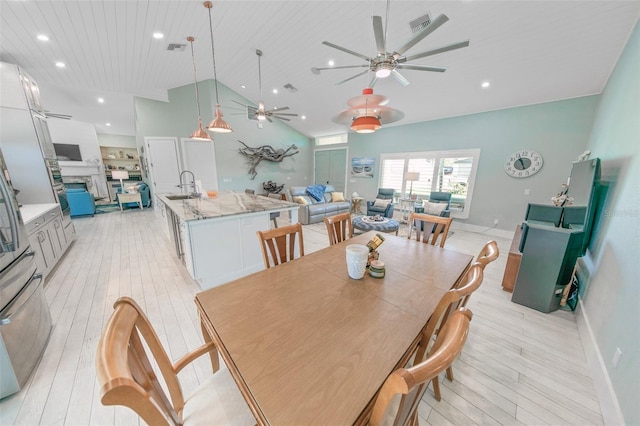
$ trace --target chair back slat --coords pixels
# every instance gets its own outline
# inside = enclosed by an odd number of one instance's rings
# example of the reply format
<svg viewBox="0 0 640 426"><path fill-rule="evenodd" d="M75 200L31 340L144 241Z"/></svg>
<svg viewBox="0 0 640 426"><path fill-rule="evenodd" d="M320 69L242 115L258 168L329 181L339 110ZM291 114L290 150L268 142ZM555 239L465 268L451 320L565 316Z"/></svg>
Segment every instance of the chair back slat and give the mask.
<svg viewBox="0 0 640 426"><path fill-rule="evenodd" d="M472 312L467 308L462 308L452 315L439 334L433 346L433 350L427 359L409 368L401 368L393 372L384 383L375 401L369 423L374 426L385 424L400 425L418 425L417 411L419 402L429 382L440 373L449 367L461 352L467 339ZM396 405L391 402L400 395L400 402Z"/></svg>
<svg viewBox="0 0 640 426"><path fill-rule="evenodd" d="M304 256L304 250L302 230L301 224L297 223L290 225L265 231L259 231L256 233L260 243L262 251L264 264L267 269L294 259L295 258L296 238L299 245L299 252L300 256Z"/></svg>
<svg viewBox="0 0 640 426"><path fill-rule="evenodd" d="M353 230L350 213L347 212L335 215L323 219L326 226L329 239L329 244L332 245L345 241L349 238L353 238Z"/></svg>
<svg viewBox="0 0 640 426"><path fill-rule="evenodd" d="M104 405L124 405L138 413L147 424L182 425L180 414L184 406L184 397L176 374L172 364L147 318L135 301L129 298L121 298L114 304L114 311L99 341L96 368L102 396L101 400ZM151 355L169 391L171 400L166 395L158 379L157 373L148 355ZM146 351L143 339L149 349Z"/></svg>
<svg viewBox="0 0 640 426"><path fill-rule="evenodd" d="M449 231L453 219L449 217L443 217L414 212L410 214L409 225L409 232L407 238L411 240L414 230L416 240L427 244L436 245L439 238L440 240L439 246L444 247ZM423 235L421 239L421 234Z"/></svg>
<svg viewBox="0 0 640 426"><path fill-rule="evenodd" d="M499 251L498 246L496 241L492 240L485 244L477 256L476 261L483 269L490 263L496 260L499 255ZM465 295L458 306L462 307L466 306L471 294L472 293Z"/></svg>

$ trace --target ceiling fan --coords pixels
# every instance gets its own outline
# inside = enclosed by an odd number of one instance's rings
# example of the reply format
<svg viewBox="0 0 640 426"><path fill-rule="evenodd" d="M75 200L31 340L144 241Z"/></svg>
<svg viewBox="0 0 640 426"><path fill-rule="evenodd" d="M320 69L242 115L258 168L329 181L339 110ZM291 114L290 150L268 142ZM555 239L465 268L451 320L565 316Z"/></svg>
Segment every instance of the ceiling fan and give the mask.
<svg viewBox="0 0 640 426"><path fill-rule="evenodd" d="M438 72L445 72L446 68L442 67L408 64L407 62L426 57L469 46L469 40L451 44L410 56L403 56L406 52L449 20L446 15L440 14L415 35L401 46L392 52L388 52L386 44L387 38L387 22L383 30L382 20L381 16L373 16L373 29L377 51L375 57L370 57L327 41L321 42L323 44L360 58L368 62L368 64L320 68L314 67L310 70L315 74L319 74L322 70L356 68L367 68L366 70L337 83L339 85L372 71L375 75L368 87L373 87L378 78L385 78L390 75L403 86L407 86L410 82L397 70L412 70ZM389 13L389 0L387 4L387 20Z"/></svg>
<svg viewBox="0 0 640 426"><path fill-rule="evenodd" d="M272 118L276 118L280 120L291 121L287 116L298 116L298 114L292 113L283 113L283 111L289 110L289 107L273 108L266 111L262 94L261 71L261 59L263 52L256 48L256 54L258 58L259 82L260 99L257 107L252 105L246 105L234 100L234 102L246 107L249 119L261 121L266 120L270 122L273 122Z"/></svg>

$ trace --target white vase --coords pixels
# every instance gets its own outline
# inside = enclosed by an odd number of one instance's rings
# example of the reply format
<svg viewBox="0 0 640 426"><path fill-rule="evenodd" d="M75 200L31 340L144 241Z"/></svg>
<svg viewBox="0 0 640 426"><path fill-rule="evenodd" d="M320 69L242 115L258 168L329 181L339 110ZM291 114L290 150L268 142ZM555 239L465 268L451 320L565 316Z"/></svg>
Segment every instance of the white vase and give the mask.
<svg viewBox="0 0 640 426"><path fill-rule="evenodd" d="M353 279L362 279L365 273L369 252L368 246L357 244L351 244L346 247L346 262L348 275Z"/></svg>

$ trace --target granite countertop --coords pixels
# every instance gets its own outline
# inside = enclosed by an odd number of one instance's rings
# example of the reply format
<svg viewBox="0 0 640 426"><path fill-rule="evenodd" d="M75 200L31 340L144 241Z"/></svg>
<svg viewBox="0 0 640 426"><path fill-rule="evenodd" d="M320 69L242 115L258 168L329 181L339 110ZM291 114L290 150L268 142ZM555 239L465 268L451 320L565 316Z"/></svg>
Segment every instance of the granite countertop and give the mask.
<svg viewBox="0 0 640 426"><path fill-rule="evenodd" d="M229 191L220 193L215 197L202 199L198 198L179 200L171 200L166 197L179 194L158 194L158 198L181 219L185 221L198 220L266 211L287 210L291 210L297 208L298 204L267 197Z"/></svg>
<svg viewBox="0 0 640 426"><path fill-rule="evenodd" d="M27 204L20 206L20 211L22 218L23 223L27 224L42 214L54 209L60 205L56 203L47 203L45 204Z"/></svg>

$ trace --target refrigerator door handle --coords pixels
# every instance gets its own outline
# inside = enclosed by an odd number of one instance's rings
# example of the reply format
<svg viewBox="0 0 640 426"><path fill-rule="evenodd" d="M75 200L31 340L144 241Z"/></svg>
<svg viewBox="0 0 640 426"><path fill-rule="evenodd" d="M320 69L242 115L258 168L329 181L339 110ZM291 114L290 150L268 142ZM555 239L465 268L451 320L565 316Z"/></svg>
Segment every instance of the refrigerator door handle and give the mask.
<svg viewBox="0 0 640 426"><path fill-rule="evenodd" d="M3 234L2 241L2 252L10 252L15 251L18 246L19 248L18 236L18 232L15 213L10 203L12 202L12 195L8 193L8 188L4 185L0 183L0 190L5 201L4 206L7 212L7 216L9 221L9 225L11 234L11 238L7 239Z"/></svg>
<svg viewBox="0 0 640 426"><path fill-rule="evenodd" d="M10 324L12 317L20 312L24 307L28 305L28 301L37 291L43 281L43 274L37 273L32 276L24 287L8 305L4 308L0 318L0 325ZM33 282L37 280L37 284Z"/></svg>

